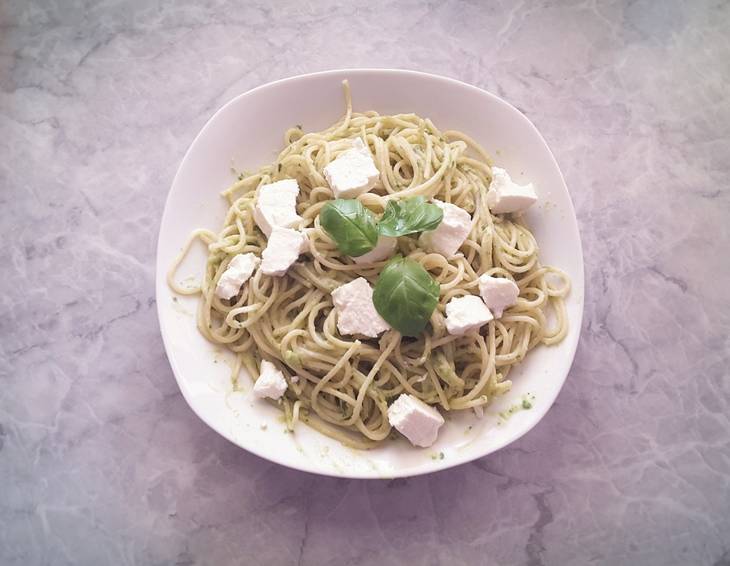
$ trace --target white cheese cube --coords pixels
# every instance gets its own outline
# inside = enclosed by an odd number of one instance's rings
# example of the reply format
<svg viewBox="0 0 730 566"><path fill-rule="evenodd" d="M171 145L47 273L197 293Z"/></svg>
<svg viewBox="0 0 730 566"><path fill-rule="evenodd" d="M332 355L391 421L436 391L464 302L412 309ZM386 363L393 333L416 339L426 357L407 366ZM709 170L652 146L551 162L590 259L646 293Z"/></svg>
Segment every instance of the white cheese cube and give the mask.
<svg viewBox="0 0 730 566"><path fill-rule="evenodd" d="M254 218L259 228L269 237L274 226L290 228L299 224L301 218L296 211L296 201L299 191L299 187L296 179L285 179L271 184L260 186L254 210Z"/></svg>
<svg viewBox="0 0 730 566"><path fill-rule="evenodd" d="M515 304L519 295L519 288L511 279L493 277L485 274L480 276L478 282L480 294L485 304L489 308L496 318L500 318L506 308Z"/></svg>
<svg viewBox="0 0 730 566"><path fill-rule="evenodd" d="M353 198L367 192L375 186L380 174L367 147L358 137L353 143L353 148L340 153L337 157L324 168L324 175L333 191L335 198Z"/></svg>
<svg viewBox="0 0 730 566"><path fill-rule="evenodd" d="M389 422L415 446L424 447L431 446L436 440L439 428L444 424L444 420L437 409L408 394L401 394L389 408L387 412Z"/></svg>
<svg viewBox="0 0 730 566"><path fill-rule="evenodd" d="M391 328L376 310L372 300L373 290L366 279L360 277L336 289L331 293L337 314L337 326L340 334L347 335L357 334L373 338Z"/></svg>
<svg viewBox="0 0 730 566"><path fill-rule="evenodd" d="M261 371L259 376L254 385L253 392L256 397L263 398L279 399L285 392L288 386L283 374L274 364L264 359L261 363Z"/></svg>
<svg viewBox="0 0 730 566"><path fill-rule="evenodd" d="M433 203L441 208L443 212L443 220L435 230L423 232L419 239L420 245L429 251L439 253L447 258L451 258L455 255L470 233L472 225L472 219L468 212L455 205L433 199Z"/></svg>
<svg viewBox="0 0 730 566"><path fill-rule="evenodd" d="M306 237L303 233L293 229L274 226L268 241L267 245L262 254L261 270L265 275L279 276L283 276L291 265L295 262L304 248L306 241Z"/></svg>
<svg viewBox="0 0 730 566"><path fill-rule="evenodd" d="M495 214L523 212L538 200L532 182L525 185L520 185L512 181L508 173L504 169L496 167L492 167L492 179L487 196L487 204L491 212Z"/></svg>
<svg viewBox="0 0 730 566"><path fill-rule="evenodd" d="M453 335L462 335L469 332L477 330L483 325L494 319L492 314L480 297L473 295L469 295L461 297L456 297L450 300L445 309L447 317L445 321L448 332Z"/></svg>
<svg viewBox="0 0 730 566"><path fill-rule="evenodd" d="M370 251L358 257L352 257L353 261L358 264L365 264L379 262L392 256L397 244L397 237L380 236L375 247Z"/></svg>
<svg viewBox="0 0 730 566"><path fill-rule="evenodd" d="M250 278L260 261L253 253L237 254L229 263L226 269L219 279L217 284L215 294L222 299L229 299L237 295L244 283Z"/></svg>

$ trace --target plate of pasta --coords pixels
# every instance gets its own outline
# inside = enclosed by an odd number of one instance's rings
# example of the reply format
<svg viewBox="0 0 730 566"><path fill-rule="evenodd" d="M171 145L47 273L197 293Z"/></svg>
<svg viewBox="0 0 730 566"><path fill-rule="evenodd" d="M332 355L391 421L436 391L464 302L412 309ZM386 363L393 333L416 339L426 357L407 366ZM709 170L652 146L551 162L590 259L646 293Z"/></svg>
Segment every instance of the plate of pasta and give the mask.
<svg viewBox="0 0 730 566"><path fill-rule="evenodd" d="M536 128L522 113L495 95L455 80L412 71L361 69L320 72L270 83L236 97L216 112L193 142L177 172L165 206L158 241L156 290L159 321L168 358L185 400L204 422L235 444L259 456L296 469L340 477L389 478L433 472L482 457L516 440L539 422L555 400L569 372L579 338L583 305L583 265L580 238L571 199L556 161Z"/></svg>

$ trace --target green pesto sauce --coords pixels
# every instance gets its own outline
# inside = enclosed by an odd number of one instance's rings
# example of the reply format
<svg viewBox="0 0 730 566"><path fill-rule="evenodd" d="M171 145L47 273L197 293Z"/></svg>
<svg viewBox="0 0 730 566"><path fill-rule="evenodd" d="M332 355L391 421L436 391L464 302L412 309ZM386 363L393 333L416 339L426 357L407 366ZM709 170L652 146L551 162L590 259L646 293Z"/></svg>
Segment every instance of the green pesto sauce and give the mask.
<svg viewBox="0 0 730 566"><path fill-rule="evenodd" d="M301 367L301 360L299 356L295 351L291 350L286 350L283 357L286 364L294 368Z"/></svg>
<svg viewBox="0 0 730 566"><path fill-rule="evenodd" d="M529 410L534 407L535 395L531 393L527 393L529 394L524 395L519 403L515 403L505 411L500 412L499 416L503 421L507 421L511 416L518 412L525 410Z"/></svg>

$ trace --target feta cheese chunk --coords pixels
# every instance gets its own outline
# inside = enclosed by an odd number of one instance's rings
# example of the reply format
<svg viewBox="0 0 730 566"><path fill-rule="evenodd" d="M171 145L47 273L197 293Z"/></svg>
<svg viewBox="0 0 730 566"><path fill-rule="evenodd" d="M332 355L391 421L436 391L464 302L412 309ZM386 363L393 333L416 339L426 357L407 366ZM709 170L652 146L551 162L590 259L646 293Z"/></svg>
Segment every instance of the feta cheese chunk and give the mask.
<svg viewBox="0 0 730 566"><path fill-rule="evenodd" d="M452 298L446 306L446 326L449 333L453 335L461 335L476 330L493 319L492 314L480 297L473 295Z"/></svg>
<svg viewBox="0 0 730 566"><path fill-rule="evenodd" d="M493 277L485 274L479 277L478 282L480 294L485 304L489 308L496 318L500 318L506 308L515 304L519 295L519 288L511 279Z"/></svg>
<svg viewBox="0 0 730 566"><path fill-rule="evenodd" d="M492 167L492 179L487 196L487 204L491 212L496 214L522 212L528 208L538 200L532 182L525 185L519 185L512 181L508 173L504 169L497 167Z"/></svg>
<svg viewBox="0 0 730 566"><path fill-rule="evenodd" d="M254 210L254 218L257 225L268 237L271 233L274 226L279 226L289 228L296 226L302 219L296 212L296 201L299 191L299 187L296 179L286 179L260 187Z"/></svg>
<svg viewBox="0 0 730 566"><path fill-rule="evenodd" d="M340 333L344 335L351 335L356 334L374 338L391 327L387 324L376 310L372 300L373 290L365 278L360 277L336 289L331 293L337 314L337 326Z"/></svg>
<svg viewBox="0 0 730 566"><path fill-rule="evenodd" d="M253 392L256 397L263 398L279 399L283 395L287 388L287 383L282 372L276 368L274 364L266 360L262 360L261 365L261 371L259 376L254 385Z"/></svg>
<svg viewBox="0 0 730 566"><path fill-rule="evenodd" d="M389 408L387 412L389 422L415 446L424 447L431 446L436 440L439 428L444 424L444 420L437 409L408 394L401 394Z"/></svg>
<svg viewBox="0 0 730 566"><path fill-rule="evenodd" d="M430 251L439 253L447 258L453 257L457 252L471 231L472 223L471 217L467 211L453 204L444 202L434 199L433 203L441 208L443 212L443 219L436 229L423 232L419 239L420 245Z"/></svg>
<svg viewBox="0 0 730 566"><path fill-rule="evenodd" d="M376 246L370 251L358 257L352 257L353 261L358 264L362 264L379 262L392 256L396 248L398 238L385 236L379 236Z"/></svg>
<svg viewBox="0 0 730 566"><path fill-rule="evenodd" d="M261 270L265 275L283 276L291 265L297 260L300 254L305 249L306 237L302 232L288 228L274 226L268 241L267 245L262 254Z"/></svg>
<svg viewBox="0 0 730 566"><path fill-rule="evenodd" d="M219 298L227 300L236 296L239 292L243 284L250 278L260 261L253 253L237 254L229 263L226 269L219 279L217 284L215 293Z"/></svg>
<svg viewBox="0 0 730 566"><path fill-rule="evenodd" d="M341 153L324 168L324 175L333 191L335 198L354 198L372 189L378 180L380 173L376 167L368 148L358 137L353 143L353 147Z"/></svg>

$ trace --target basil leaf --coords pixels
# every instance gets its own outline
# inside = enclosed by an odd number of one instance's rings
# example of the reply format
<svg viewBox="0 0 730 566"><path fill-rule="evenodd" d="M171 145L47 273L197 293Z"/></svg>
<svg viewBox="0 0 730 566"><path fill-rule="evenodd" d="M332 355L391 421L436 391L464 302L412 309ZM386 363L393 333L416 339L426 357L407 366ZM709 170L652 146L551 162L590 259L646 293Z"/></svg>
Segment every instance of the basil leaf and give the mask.
<svg viewBox="0 0 730 566"><path fill-rule="evenodd" d="M394 328L406 336L415 336L422 332L429 320L438 302L440 290L440 286L418 262L397 256L388 262L381 273L374 287L373 298L374 305L378 313Z"/></svg>
<svg viewBox="0 0 730 566"><path fill-rule="evenodd" d="M417 196L399 201L393 200L389 201L378 226L379 233L384 236L396 237L429 230L434 230L441 222L443 218L443 211L437 205L426 203L424 196Z"/></svg>
<svg viewBox="0 0 730 566"><path fill-rule="evenodd" d="M335 242L338 248L343 254L354 257L360 256L372 250L377 243L378 235L375 217L372 212L365 208L357 199L337 199L327 203L320 212L320 223L323 228Z"/></svg>

